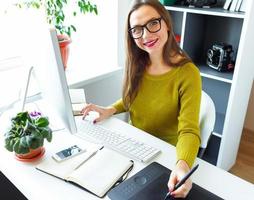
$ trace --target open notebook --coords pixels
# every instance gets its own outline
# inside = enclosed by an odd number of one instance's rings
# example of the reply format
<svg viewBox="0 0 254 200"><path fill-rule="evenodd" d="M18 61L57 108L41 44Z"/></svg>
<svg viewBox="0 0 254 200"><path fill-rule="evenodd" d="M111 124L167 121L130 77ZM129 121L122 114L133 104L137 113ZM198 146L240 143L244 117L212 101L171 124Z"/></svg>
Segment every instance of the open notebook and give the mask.
<svg viewBox="0 0 254 200"><path fill-rule="evenodd" d="M56 162L53 158L49 158L35 167L39 170L67 181L75 184L94 194L99 197L103 197L117 182L120 182L124 175L128 174L128 172L132 169L133 165L133 161L127 158L116 152L106 148L98 150L88 151L87 152L60 163Z"/></svg>

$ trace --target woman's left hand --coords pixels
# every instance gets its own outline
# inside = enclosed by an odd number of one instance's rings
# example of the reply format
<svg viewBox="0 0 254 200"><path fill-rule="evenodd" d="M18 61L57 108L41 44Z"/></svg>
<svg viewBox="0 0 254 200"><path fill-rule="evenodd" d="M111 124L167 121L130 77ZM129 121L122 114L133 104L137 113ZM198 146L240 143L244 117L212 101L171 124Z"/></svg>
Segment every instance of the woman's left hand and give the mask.
<svg viewBox="0 0 254 200"><path fill-rule="evenodd" d="M183 160L179 160L176 165L170 176L168 184L169 192L171 192L171 196L172 196L175 198L185 198L188 194L192 187L192 182L190 178L186 180L184 184L180 187L177 190L173 191L174 187L190 170L190 169L187 163Z"/></svg>

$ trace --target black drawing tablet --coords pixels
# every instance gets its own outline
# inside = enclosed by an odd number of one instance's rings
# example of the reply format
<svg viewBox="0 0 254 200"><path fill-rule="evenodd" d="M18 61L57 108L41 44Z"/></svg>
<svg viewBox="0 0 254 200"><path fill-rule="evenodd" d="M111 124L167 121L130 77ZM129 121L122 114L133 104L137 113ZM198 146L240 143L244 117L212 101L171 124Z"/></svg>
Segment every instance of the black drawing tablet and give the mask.
<svg viewBox="0 0 254 200"><path fill-rule="evenodd" d="M108 193L108 197L112 200L163 200L168 190L167 185L168 180L171 170L163 166L156 162L153 162L142 170L137 173L133 176L125 181L114 188ZM220 200L223 199L197 185L197 184L193 183L192 189L186 198L188 200L200 200L198 199L207 200Z"/></svg>

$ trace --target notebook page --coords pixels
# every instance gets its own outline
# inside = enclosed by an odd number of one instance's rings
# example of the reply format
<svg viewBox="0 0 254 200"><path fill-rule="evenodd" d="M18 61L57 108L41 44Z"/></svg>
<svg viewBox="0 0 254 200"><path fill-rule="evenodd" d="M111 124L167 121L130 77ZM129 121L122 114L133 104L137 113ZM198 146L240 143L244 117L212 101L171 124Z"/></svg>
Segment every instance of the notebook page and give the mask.
<svg viewBox="0 0 254 200"><path fill-rule="evenodd" d="M62 179L64 179L81 163L92 154L94 154L92 153L98 149L93 149L87 150L87 151L67 160L62 162L58 162L56 161L51 157L47 158L47 159L42 161L39 165L36 166L37 169L52 175L58 177Z"/></svg>
<svg viewBox="0 0 254 200"><path fill-rule="evenodd" d="M109 189L113 186L132 165L132 163L129 158L125 157L118 153L106 148L104 148L101 150L76 170L66 179L76 183L93 193L100 197L104 196Z"/></svg>

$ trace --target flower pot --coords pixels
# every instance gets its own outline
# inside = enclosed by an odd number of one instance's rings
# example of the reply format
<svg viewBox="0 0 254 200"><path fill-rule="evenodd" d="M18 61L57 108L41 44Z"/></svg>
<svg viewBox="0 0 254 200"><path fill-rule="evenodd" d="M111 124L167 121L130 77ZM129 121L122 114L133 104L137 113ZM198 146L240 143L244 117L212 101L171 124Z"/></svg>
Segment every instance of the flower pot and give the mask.
<svg viewBox="0 0 254 200"><path fill-rule="evenodd" d="M15 152L15 156L17 160L27 162L31 162L36 160L40 158L44 155L45 151L45 148L44 147L40 147L36 149L30 149L30 152L29 152L25 154L16 154Z"/></svg>
<svg viewBox="0 0 254 200"><path fill-rule="evenodd" d="M69 48L69 44L71 43L71 39L68 36L64 35L57 35L60 49L62 60L64 66L64 70L66 70L67 66L67 65L69 54L70 49Z"/></svg>

